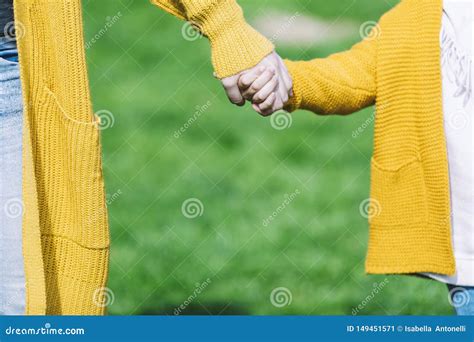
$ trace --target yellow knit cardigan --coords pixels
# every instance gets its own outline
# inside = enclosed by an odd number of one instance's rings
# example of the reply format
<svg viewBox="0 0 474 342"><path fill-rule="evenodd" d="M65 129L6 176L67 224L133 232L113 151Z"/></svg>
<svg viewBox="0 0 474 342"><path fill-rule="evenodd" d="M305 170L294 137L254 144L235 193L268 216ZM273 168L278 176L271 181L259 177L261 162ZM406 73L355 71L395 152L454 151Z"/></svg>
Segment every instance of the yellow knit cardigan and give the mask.
<svg viewBox="0 0 474 342"><path fill-rule="evenodd" d="M367 271L373 273L397 273L430 272L452 274L455 270L450 234L447 161L441 107L441 82L439 62L439 34L442 0L405 0L381 20L378 39L364 41L347 52L311 62L287 62L294 78L295 94L290 107L308 109L321 113L347 113L377 102L377 119L375 131L375 147L372 169L372 197L380 210L371 219L369 251L367 261ZM14 4L24 106L23 167L23 245L26 281L26 314L103 314L105 309L102 300L106 287L109 251L109 236L101 164L100 140L97 120L92 113L86 69L80 0L14 0ZM213 63L218 77L233 75L256 64L273 49L272 44L246 24L241 10L233 0L151 0L157 5L179 17L193 22L211 41Z"/></svg>
<svg viewBox="0 0 474 342"><path fill-rule="evenodd" d="M371 202L368 208L370 231L366 268L367 273L410 273L429 272L451 275L456 271L451 239L449 188L446 143L443 124L439 36L441 26L442 0L403 0L393 9L384 15L368 37L348 51L332 55L327 58L304 62L285 61L294 82L294 95L287 107L288 110L307 109L319 114L345 114L352 113L370 105L376 104L376 116L373 157L371 163ZM217 42L219 49L234 51L236 42L228 37L232 34L221 28L233 27L233 18L241 18L241 12L232 1L193 1L193 16L186 14L191 5L182 6L180 0L152 0L176 16L192 21ZM228 59L222 61L219 54L213 54L214 64L220 67L220 76L232 75L236 68L224 68L233 62L228 53ZM209 16L216 17L222 32L209 28L207 22L203 23ZM245 43L238 35L240 46L248 53Z"/></svg>
<svg viewBox="0 0 474 342"><path fill-rule="evenodd" d="M93 115L87 75L80 0L14 0L14 8L24 108L23 151L23 248L26 282L26 314L48 314L99 315L105 312L104 300L109 292L106 288L109 254L109 233L102 172L98 119ZM229 75L253 66L273 49L272 44L246 24L241 11L234 1L196 0L181 0L178 5L182 17L194 18L207 33L212 45L216 71L219 76ZM240 50L245 43L247 50ZM229 20L229 14L235 15Z"/></svg>
<svg viewBox="0 0 474 342"><path fill-rule="evenodd" d="M354 112L372 104L376 104L376 113L373 156L371 162L371 202L368 213L370 226L366 271L370 273L400 274L426 272L452 275L456 271L451 238L449 187L446 141L443 122L440 53L440 34L442 11L442 0L403 0L393 9L384 15L368 37L348 51L307 62L286 62L294 81L294 96L287 109L306 109L322 114L345 114Z"/></svg>

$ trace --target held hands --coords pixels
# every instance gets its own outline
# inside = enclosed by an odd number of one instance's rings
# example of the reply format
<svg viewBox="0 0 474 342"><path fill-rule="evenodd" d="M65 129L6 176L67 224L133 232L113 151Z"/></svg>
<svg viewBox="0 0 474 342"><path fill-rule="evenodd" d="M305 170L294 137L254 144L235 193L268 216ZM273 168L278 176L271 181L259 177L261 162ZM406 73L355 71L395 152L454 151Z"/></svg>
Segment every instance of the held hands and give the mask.
<svg viewBox="0 0 474 342"><path fill-rule="evenodd" d="M258 65L237 75L226 78L221 81L231 102L242 107L246 100L250 101L254 110L262 116L268 116L282 109L292 95L292 80L286 67L279 55L275 51L262 60Z"/></svg>

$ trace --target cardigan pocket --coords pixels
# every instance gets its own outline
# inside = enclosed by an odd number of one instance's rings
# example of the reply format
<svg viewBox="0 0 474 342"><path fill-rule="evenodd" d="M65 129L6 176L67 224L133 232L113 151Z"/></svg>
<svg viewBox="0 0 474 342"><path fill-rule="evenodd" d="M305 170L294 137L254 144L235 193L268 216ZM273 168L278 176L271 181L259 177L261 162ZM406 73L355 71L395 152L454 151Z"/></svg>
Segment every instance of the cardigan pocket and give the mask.
<svg viewBox="0 0 474 342"><path fill-rule="evenodd" d="M34 124L33 133L35 144L35 165L37 170L48 170L37 174L38 179L41 232L43 236L54 236L67 239L87 248L105 248L109 246L108 224L102 168L99 122L92 113L80 115L75 108L74 101L59 98L44 84L33 97L32 116ZM90 121L77 121L76 117L90 118ZM68 112L65 108L71 108L72 113Z"/></svg>
<svg viewBox="0 0 474 342"><path fill-rule="evenodd" d="M426 222L428 216L426 190L421 162L418 157L414 158L397 169L389 169L382 167L373 157L371 163L371 184L370 209L367 216L371 225L382 226L407 226L417 223Z"/></svg>

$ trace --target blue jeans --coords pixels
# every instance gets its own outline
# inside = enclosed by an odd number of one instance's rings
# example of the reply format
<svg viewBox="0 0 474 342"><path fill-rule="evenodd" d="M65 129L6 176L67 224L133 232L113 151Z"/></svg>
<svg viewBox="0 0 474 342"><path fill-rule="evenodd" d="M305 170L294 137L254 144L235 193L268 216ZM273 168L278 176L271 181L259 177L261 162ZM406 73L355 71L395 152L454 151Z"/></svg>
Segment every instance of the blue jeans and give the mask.
<svg viewBox="0 0 474 342"><path fill-rule="evenodd" d="M25 313L25 281L22 248L22 214L23 210L22 199L22 138L23 112L20 77L18 58L15 41L0 37L0 315L19 315Z"/></svg>
<svg viewBox="0 0 474 342"><path fill-rule="evenodd" d="M457 315L468 316L474 316L474 287L466 287L460 286L448 285L449 292L450 304L455 308Z"/></svg>

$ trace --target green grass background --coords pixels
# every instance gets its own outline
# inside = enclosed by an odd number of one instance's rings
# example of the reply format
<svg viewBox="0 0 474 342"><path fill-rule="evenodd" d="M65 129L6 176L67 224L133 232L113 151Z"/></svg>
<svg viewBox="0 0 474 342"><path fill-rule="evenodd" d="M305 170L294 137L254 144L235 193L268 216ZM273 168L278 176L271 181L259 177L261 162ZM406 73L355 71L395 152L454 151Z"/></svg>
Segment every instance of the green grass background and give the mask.
<svg viewBox="0 0 474 342"><path fill-rule="evenodd" d="M401 276L368 276L363 272L368 233L367 221L359 212L359 204L369 196L369 163L372 146L372 125L355 139L351 134L374 114L371 108L347 117L322 117L302 111L294 113L291 127L283 131L273 130L269 119L258 117L249 106L240 109L229 104L219 83L212 76L208 43L205 38L192 42L184 40L181 33L182 23L145 1L83 1L86 42L98 33L110 18L120 13L120 19L87 50L90 82L95 111L109 110L115 118L113 126L102 132L104 167L112 233L112 245L109 286L115 297L109 308L109 314L170 314L193 294L197 284L201 284L209 278L211 282L185 309L184 314L337 314L349 314L371 294L376 283L388 281L375 297L365 303L358 314L452 314L444 285L433 281ZM377 19L394 5L396 1L351 0L324 1L240 0L249 19L265 15L269 8L325 18L334 21L350 19L360 23ZM359 32L349 40L278 50L284 58L309 59L345 49L360 39ZM187 198L198 198L204 205L203 215L192 220L182 215L181 206ZM270 294L277 287L286 287L292 294L292 303L279 309L271 303ZM296 199L265 228L261 222L284 202L285 195L300 191ZM177 140L172 134L192 116L198 106L204 106L209 100L210 106Z"/></svg>

